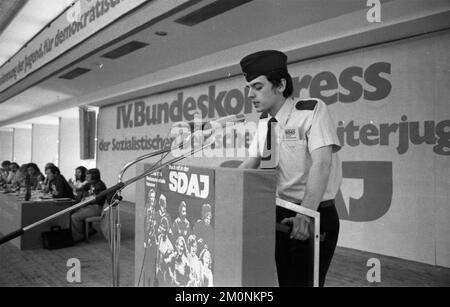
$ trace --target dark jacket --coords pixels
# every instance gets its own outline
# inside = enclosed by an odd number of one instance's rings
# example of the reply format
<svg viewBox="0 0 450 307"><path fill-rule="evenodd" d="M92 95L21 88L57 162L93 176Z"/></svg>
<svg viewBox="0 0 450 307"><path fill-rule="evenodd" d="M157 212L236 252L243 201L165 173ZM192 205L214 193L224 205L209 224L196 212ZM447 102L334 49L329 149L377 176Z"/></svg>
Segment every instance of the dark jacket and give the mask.
<svg viewBox="0 0 450 307"><path fill-rule="evenodd" d="M74 197L72 189L66 180L63 175L56 175L54 179L50 182L49 186L54 198L71 198L73 199ZM56 191L56 193L52 192Z"/></svg>
<svg viewBox="0 0 450 307"><path fill-rule="evenodd" d="M101 193L103 191L107 189L107 188L103 181L100 180L93 184L91 184L89 183L83 186L84 191L86 196L93 195L97 195ZM106 196L104 196L99 199L96 204L102 207L104 204L106 200Z"/></svg>

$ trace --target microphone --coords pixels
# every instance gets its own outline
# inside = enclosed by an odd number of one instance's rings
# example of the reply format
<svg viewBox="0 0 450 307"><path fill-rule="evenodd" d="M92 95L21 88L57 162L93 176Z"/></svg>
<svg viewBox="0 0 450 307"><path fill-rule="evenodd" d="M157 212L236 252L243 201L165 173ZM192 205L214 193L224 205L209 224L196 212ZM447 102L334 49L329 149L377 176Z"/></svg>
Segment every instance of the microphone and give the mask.
<svg viewBox="0 0 450 307"><path fill-rule="evenodd" d="M213 130L235 125L236 123L243 122L246 120L245 116L241 114L231 115L220 118L216 120L210 121L199 121L181 122L177 122L173 124L172 128L185 128L189 127L190 131L193 132L200 130L209 130L213 129Z"/></svg>
<svg viewBox="0 0 450 307"><path fill-rule="evenodd" d="M181 128L189 128L190 131L193 132L197 130L203 130L206 124L209 124L209 122L199 121L189 121L191 122L179 121L181 122L176 122L172 125L172 129Z"/></svg>
<svg viewBox="0 0 450 307"><path fill-rule="evenodd" d="M183 139L183 135L178 135L174 142L179 144L173 147L172 146L172 150L178 150L189 144L193 138L201 138L204 140L209 138L218 130L222 129L226 127L233 126L238 123L245 122L247 118L241 114L237 114L223 117L212 121L206 122L195 121L193 122L178 122L173 125L171 129L183 128L187 129L189 126L190 130L191 128L190 133L187 137Z"/></svg>

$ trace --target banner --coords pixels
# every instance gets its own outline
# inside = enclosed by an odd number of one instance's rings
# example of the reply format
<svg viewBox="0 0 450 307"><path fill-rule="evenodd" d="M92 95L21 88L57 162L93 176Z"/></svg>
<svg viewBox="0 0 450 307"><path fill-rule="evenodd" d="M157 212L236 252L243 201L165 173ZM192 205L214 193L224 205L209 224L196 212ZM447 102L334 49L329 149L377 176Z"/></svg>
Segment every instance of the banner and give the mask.
<svg viewBox="0 0 450 307"><path fill-rule="evenodd" d="M289 65L289 70L294 82L294 99L317 97L326 103L335 122L337 135L343 147L339 153L343 169L343 184L335 200L342 223L338 245L431 264L450 267L450 211L447 206L450 201L450 110L449 106L450 89L449 60L450 36L448 32L414 38ZM243 77L236 77L152 96L101 109L99 116L98 155L98 167L110 168L112 160L121 165L141 154L170 146L171 138L169 132L174 121L189 121L199 116L206 121L232 114L245 114L249 122L256 123L260 115L253 111ZM251 143L253 133L238 134L226 129L216 136L215 147L223 154L212 157L200 156L187 159L182 162L189 165L216 166L237 166L244 157L237 155Z"/></svg>
<svg viewBox="0 0 450 307"><path fill-rule="evenodd" d="M51 26L45 28L6 63L0 67L0 92L2 92L31 73L75 46L110 24L121 16L149 0L79 0L72 5L68 10L52 22Z"/></svg>

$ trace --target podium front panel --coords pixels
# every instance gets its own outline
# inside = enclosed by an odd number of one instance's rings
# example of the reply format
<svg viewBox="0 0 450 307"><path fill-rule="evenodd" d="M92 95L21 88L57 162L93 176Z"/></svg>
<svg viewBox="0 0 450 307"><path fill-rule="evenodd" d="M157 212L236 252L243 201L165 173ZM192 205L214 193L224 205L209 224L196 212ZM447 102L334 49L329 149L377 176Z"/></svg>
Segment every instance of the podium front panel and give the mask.
<svg viewBox="0 0 450 307"><path fill-rule="evenodd" d="M189 166L175 165L166 168L146 178L145 182L139 183L137 189L135 255L135 286L272 286L276 284L276 276L274 252L275 236L275 173L270 171L253 171L222 168L214 169ZM137 172L142 171L150 165L140 165Z"/></svg>
<svg viewBox="0 0 450 307"><path fill-rule="evenodd" d="M275 250L275 214L276 210L275 201L275 192L276 180L274 171L246 170L219 168L216 172L216 257L215 273L217 286L276 286Z"/></svg>

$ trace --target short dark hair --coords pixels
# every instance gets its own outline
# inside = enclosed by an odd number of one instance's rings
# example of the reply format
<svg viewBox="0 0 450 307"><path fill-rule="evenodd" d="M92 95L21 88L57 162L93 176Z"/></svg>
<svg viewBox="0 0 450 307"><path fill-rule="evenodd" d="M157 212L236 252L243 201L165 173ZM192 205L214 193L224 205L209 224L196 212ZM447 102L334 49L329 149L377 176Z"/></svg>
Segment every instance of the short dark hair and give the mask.
<svg viewBox="0 0 450 307"><path fill-rule="evenodd" d="M11 163L9 160L6 160L1 163L1 167L4 168L8 167Z"/></svg>
<svg viewBox="0 0 450 307"><path fill-rule="evenodd" d="M288 72L281 70L277 70L265 74L266 77L269 82L275 87L277 87L281 85L281 80L284 79L286 80L286 87L284 91L283 92L283 96L286 98L292 96L293 92L293 83L292 78Z"/></svg>
<svg viewBox="0 0 450 307"><path fill-rule="evenodd" d="M58 175L60 174L60 172L59 168L54 165L51 165L45 168L45 173L48 170L50 170L53 174Z"/></svg>
<svg viewBox="0 0 450 307"><path fill-rule="evenodd" d="M45 171L48 167L53 166L57 166L51 162L49 162L45 165L44 169Z"/></svg>
<svg viewBox="0 0 450 307"><path fill-rule="evenodd" d="M96 181L100 181L101 179L101 175L99 169L95 168L91 168L93 169L89 169L86 173L87 175L90 174L92 179L92 180Z"/></svg>
<svg viewBox="0 0 450 307"><path fill-rule="evenodd" d="M20 167L16 162L12 162L9 166L9 167L14 166L16 166L17 169L21 168Z"/></svg>

